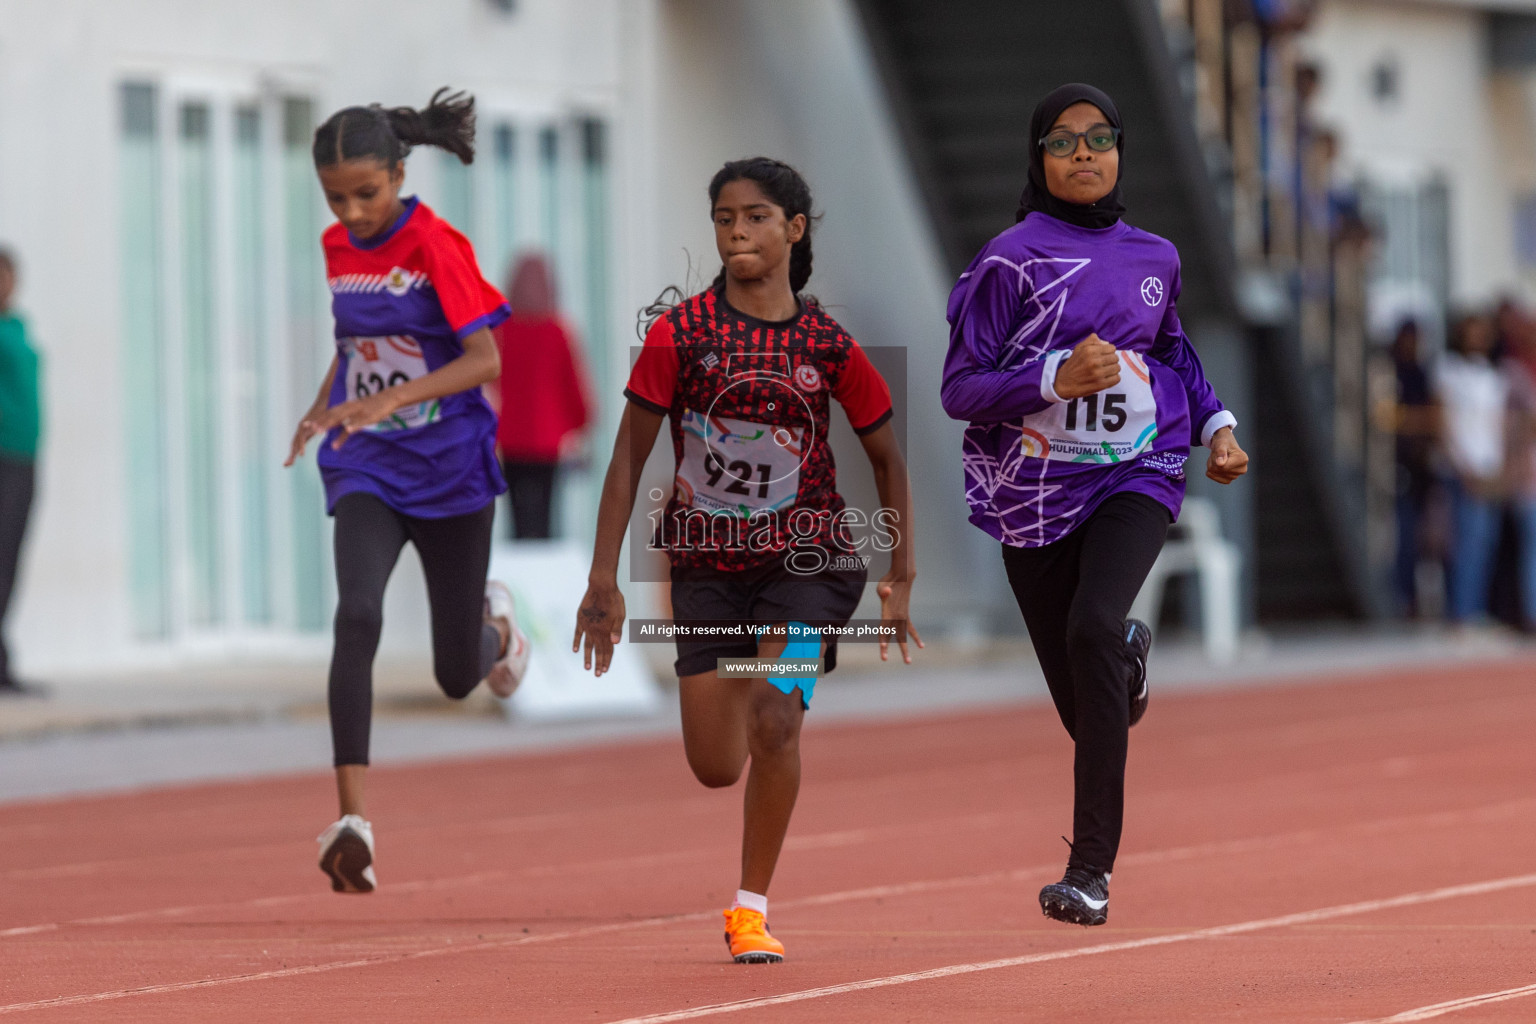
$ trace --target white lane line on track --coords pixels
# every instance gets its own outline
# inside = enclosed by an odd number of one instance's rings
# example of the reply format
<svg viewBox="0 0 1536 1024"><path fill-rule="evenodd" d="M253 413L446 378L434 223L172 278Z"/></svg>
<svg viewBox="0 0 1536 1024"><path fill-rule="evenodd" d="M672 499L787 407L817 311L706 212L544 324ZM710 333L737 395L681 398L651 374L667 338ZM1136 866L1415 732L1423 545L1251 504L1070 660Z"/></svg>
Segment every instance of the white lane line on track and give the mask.
<svg viewBox="0 0 1536 1024"><path fill-rule="evenodd" d="M1398 1024L1429 1019L1458 1011L1530 996L1536 996L1536 984L1462 998L1409 1010L1390 1016L1355 1022L1355 1024Z"/></svg>
<svg viewBox="0 0 1536 1024"><path fill-rule="evenodd" d="M775 901L776 907L815 906L1024 880L1060 870L1059 861L1049 864L954 877L892 884ZM0 930L0 938L25 936L70 927L110 926L210 912L218 913L314 902L316 894L311 891L232 902L164 907ZM1312 828L1288 832L1126 854L1118 858L1121 867L1237 855L1287 844L1314 842L1322 838L1337 839L1340 829ZM1480 807L1359 821L1343 826L1344 834L1376 834L1406 827L1418 829L1452 826L1522 814L1536 808L1536 798L1524 798ZM383 900L400 895L496 883L526 876L548 875L555 869L545 864L513 871L488 871L459 876L392 882L374 897ZM895 830L888 828L791 837L785 844L800 843L796 848L850 845L855 833L866 833L871 841ZM1008 816L989 812L922 823L927 826L954 829L992 822ZM602 866L629 866L679 854L668 854L561 865L560 871L590 870Z"/></svg>
<svg viewBox="0 0 1536 1024"><path fill-rule="evenodd" d="M719 911L655 917L633 921L615 922L567 931L523 936L512 939L446 945L400 954L387 954L239 975L53 998L0 1006L0 1015L12 1013L90 1004L137 996L176 993L248 982L278 979L352 968L392 964L453 954L507 949L519 946L586 937L612 932L714 917Z"/></svg>
<svg viewBox="0 0 1536 1024"><path fill-rule="evenodd" d="M1436 889L1238 923L1133 940L963 964L769 996L624 1019L611 1024L663 1024L874 989L1038 963L1251 933L1401 907L1536 885L1536 874L1532 874Z"/></svg>
<svg viewBox="0 0 1536 1024"><path fill-rule="evenodd" d="M695 1008L671 1013L628 1019L617 1024L657 1024L930 979L1081 956L1241 934L1399 907L1536 885L1536 875L1524 875L1415 893L1175 934L943 968L751 1000ZM581 938L620 931L714 918L716 912L710 911L611 923L567 931L437 947L400 954L388 954L241 975L61 997L0 1006L0 1014L84 1005L144 995L166 994L430 958L450 954L502 950L530 944ZM822 896L803 902L826 901ZM886 889L906 889L896 885ZM860 890L870 894L880 890Z"/></svg>
<svg viewBox="0 0 1536 1024"><path fill-rule="evenodd" d="M480 872L467 875L393 882L379 892L382 897L508 881L519 878L567 874L616 867L629 868L651 866L712 855L717 852L693 848L674 852L573 863L529 866L521 869ZM240 901L165 907L1 929L0 938L24 936L66 927L104 926L181 916L201 912L224 912L314 902L317 893L313 892L263 897ZM843 847L910 834L911 826L893 826L883 828L861 829L807 835L786 840L785 849L804 850ZM1012 815L989 812L921 823L926 826L951 830L964 827L984 827L1009 819ZM859 898L860 890L850 894L827 894L834 898Z"/></svg>
<svg viewBox="0 0 1536 1024"><path fill-rule="evenodd" d="M465 822L432 823L390 829L391 842L408 841L415 837L424 837L434 842L447 842L456 837L483 838L501 835L524 835L532 831L552 831L560 828L579 826L596 815L611 813L612 808L603 807L596 810L553 812ZM58 865L53 864L23 868L0 869L0 882L75 877L131 868L143 860L115 858ZM626 811L656 816L673 810L694 815L713 813L699 796L650 801L626 806ZM197 852L200 857L238 855L256 857L286 856L293 848L292 842L208 848ZM991 775L1002 777L1015 774L1018 761L1014 758L998 758L967 767L974 785L985 785ZM906 780L908 792L931 784L931 777L960 770L954 767L906 771L884 776L886 786L899 786ZM997 817L995 811L973 816L979 818Z"/></svg>

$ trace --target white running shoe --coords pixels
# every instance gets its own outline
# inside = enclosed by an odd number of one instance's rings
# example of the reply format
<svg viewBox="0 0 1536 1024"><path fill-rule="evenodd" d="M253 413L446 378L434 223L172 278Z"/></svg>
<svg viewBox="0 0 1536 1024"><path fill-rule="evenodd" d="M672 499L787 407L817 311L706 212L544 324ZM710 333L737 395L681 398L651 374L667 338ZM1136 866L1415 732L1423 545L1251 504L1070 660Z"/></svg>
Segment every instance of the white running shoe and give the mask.
<svg viewBox="0 0 1536 1024"><path fill-rule="evenodd" d="M510 697L520 684L526 672L530 655L530 646L526 635L518 628L513 597L508 587L498 580L488 580L485 589L485 613L488 619L504 618L510 628L506 652L493 666L485 681L495 695L502 698Z"/></svg>
<svg viewBox="0 0 1536 1024"><path fill-rule="evenodd" d="M371 824L359 815L347 814L329 826L317 839L321 849L319 860L320 867L331 878L333 891L344 893L365 893L374 891L377 884L373 866L374 841Z"/></svg>

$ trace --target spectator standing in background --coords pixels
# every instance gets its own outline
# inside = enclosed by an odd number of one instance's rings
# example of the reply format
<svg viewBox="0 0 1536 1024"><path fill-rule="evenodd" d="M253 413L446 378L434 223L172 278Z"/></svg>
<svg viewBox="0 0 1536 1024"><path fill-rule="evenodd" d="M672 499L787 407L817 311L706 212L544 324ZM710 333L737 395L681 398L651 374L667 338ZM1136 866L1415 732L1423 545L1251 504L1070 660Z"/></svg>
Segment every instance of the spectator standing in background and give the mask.
<svg viewBox="0 0 1536 1024"><path fill-rule="evenodd" d="M513 316L494 330L501 355L497 438L512 514L512 536L516 539L546 539L552 536L551 515L557 471L561 458L578 446L591 417L588 388L569 329L558 314L553 274L543 256L535 253L521 256L511 273L508 290Z"/></svg>
<svg viewBox="0 0 1536 1024"><path fill-rule="evenodd" d="M1536 323L1516 309L1506 316L1503 331L1506 357L1502 365L1510 384L1512 427L1509 433L1511 446L1509 462L1512 506L1518 529L1518 557L1517 575L1522 630L1527 633L1536 632Z"/></svg>
<svg viewBox="0 0 1536 1024"><path fill-rule="evenodd" d="M1433 481L1431 466L1431 449L1438 431L1437 412L1428 375L1421 362L1419 351L1420 333L1416 322L1406 319L1399 327L1391 346L1397 389L1393 426L1395 438L1397 546L1394 570L1394 586L1401 613L1412 618L1419 614L1416 580L1421 544L1421 530Z"/></svg>
<svg viewBox="0 0 1536 1024"><path fill-rule="evenodd" d="M1448 618L1456 624L1469 624L1486 615L1494 550L1498 540L1499 502L1505 469L1507 410L1510 383L1493 363L1494 326L1488 317L1478 314L1463 315L1453 326L1449 349L1437 369L1433 386L1442 411L1441 441L1449 472L1448 484L1452 506L1452 530L1448 592Z"/></svg>
<svg viewBox="0 0 1536 1024"><path fill-rule="evenodd" d="M1489 357L1498 365L1503 367L1507 359L1515 355L1514 349L1518 342L1518 337L1525 319L1523 312L1515 299L1505 295L1496 305L1492 314L1494 338Z"/></svg>
<svg viewBox="0 0 1536 1024"><path fill-rule="evenodd" d="M36 695L42 692L37 687L24 685L14 677L3 635L4 623L15 581L20 554L34 496L36 459L40 430L40 368L38 355L28 341L26 324L10 307L17 280L15 259L9 251L0 248L0 696Z"/></svg>

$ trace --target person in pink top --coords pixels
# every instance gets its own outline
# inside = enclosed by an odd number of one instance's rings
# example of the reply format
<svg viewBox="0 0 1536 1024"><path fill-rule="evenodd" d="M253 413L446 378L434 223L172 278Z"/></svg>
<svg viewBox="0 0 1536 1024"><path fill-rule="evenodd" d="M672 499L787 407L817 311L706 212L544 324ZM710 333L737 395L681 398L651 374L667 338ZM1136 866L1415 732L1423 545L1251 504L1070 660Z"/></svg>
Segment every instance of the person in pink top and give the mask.
<svg viewBox="0 0 1536 1024"><path fill-rule="evenodd" d="M512 513L512 536L517 539L548 539L551 535L551 517L556 471L561 458L577 445L590 420L591 408L587 383L571 332L558 313L553 275L542 255L531 253L519 258L510 276L508 291L513 315L494 329L502 364L497 440Z"/></svg>

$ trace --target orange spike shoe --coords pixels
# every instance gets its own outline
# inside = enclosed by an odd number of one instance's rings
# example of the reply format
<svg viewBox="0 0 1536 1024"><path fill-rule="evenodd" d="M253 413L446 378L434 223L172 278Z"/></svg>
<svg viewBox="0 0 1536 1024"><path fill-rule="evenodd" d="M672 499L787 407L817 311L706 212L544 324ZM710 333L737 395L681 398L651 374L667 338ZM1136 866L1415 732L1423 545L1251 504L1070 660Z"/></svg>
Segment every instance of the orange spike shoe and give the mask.
<svg viewBox="0 0 1536 1024"><path fill-rule="evenodd" d="M736 963L778 963L784 960L784 946L769 934L764 915L754 910L743 907L735 907L725 911L725 940Z"/></svg>

